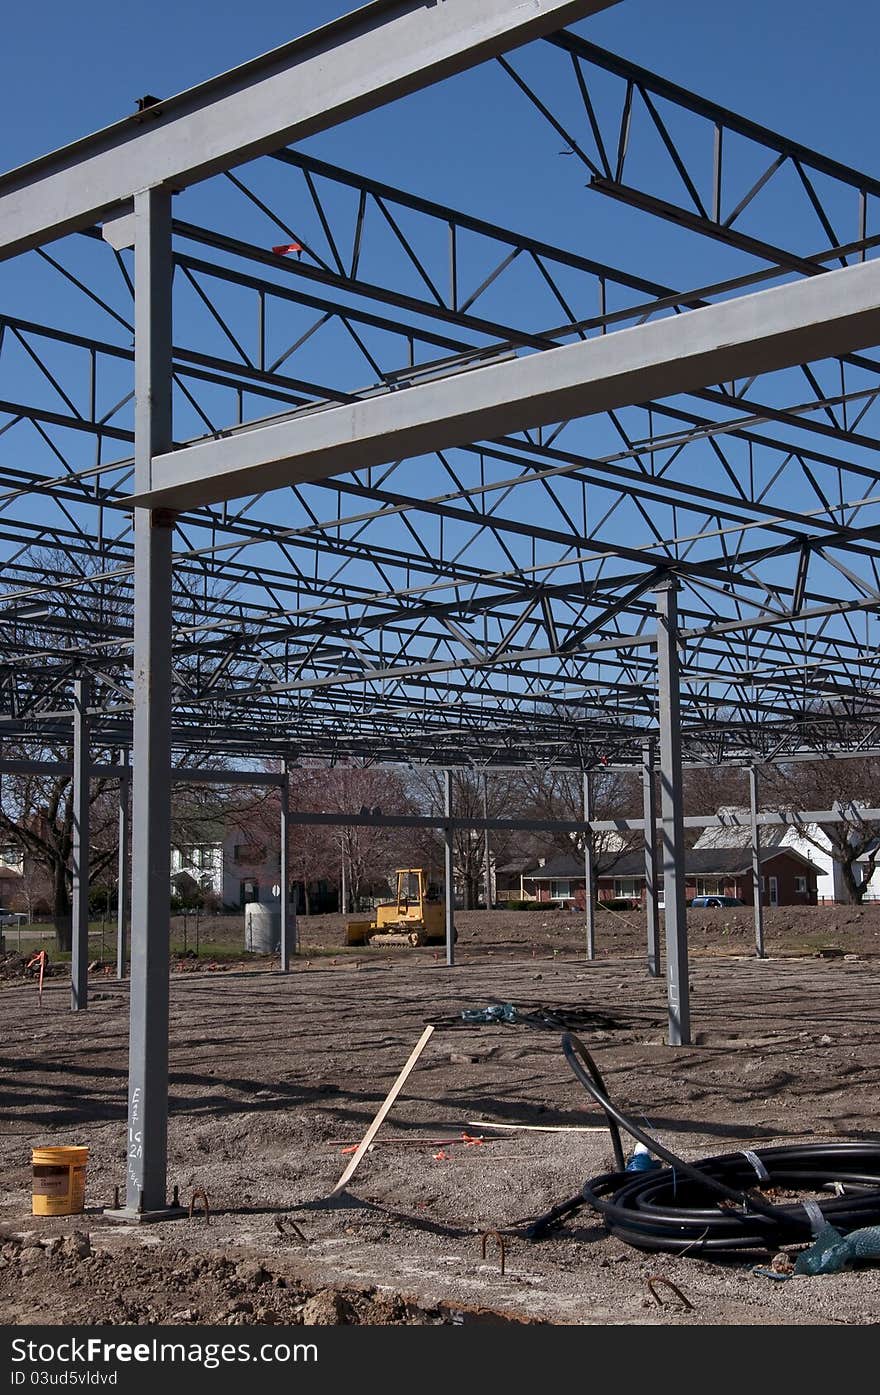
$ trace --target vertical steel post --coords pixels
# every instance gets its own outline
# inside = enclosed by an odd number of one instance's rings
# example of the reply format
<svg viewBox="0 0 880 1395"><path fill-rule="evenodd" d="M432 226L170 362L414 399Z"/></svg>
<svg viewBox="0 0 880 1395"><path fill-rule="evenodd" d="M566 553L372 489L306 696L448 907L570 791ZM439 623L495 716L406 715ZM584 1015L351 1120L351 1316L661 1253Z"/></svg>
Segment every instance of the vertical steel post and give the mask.
<svg viewBox="0 0 880 1395"><path fill-rule="evenodd" d="M89 919L89 778L90 760L88 715L89 679L81 674L73 682L73 768L72 791L72 906L71 1008L74 1012L84 1010L88 1007Z"/></svg>
<svg viewBox="0 0 880 1395"><path fill-rule="evenodd" d="M591 830L586 830L584 834L586 943L587 960L593 960L596 956L596 885L593 835ZM585 771L583 777L583 818L585 823L589 823L593 817L593 793L591 772Z"/></svg>
<svg viewBox="0 0 880 1395"><path fill-rule="evenodd" d="M678 643L677 581L671 580L656 587L658 697L659 711L662 856L664 879L664 910L667 965L667 988L670 1046L689 1045L691 1039L686 898L685 892L680 703L680 677Z"/></svg>
<svg viewBox="0 0 880 1395"><path fill-rule="evenodd" d="M654 746L648 741L642 748L643 798L645 868L646 895L645 900L647 931L647 964L649 975L656 978L661 976L661 961L659 935L658 876L656 845L656 796L654 780Z"/></svg>
<svg viewBox="0 0 880 1395"><path fill-rule="evenodd" d="M296 952L296 922L295 911L291 923L290 898L289 830L289 770L285 761L280 789L280 849L279 870L280 892L280 948L281 970L285 973L289 972L290 955Z"/></svg>
<svg viewBox="0 0 880 1395"><path fill-rule="evenodd" d="M488 826L484 830L484 855L485 907L486 911L492 911L492 885L490 851L490 838ZM488 822L488 775L483 772L482 781L483 805L483 818Z"/></svg>
<svg viewBox="0 0 880 1395"><path fill-rule="evenodd" d="M454 915L454 882L452 812L452 772L447 768L443 773L444 777L444 817L446 821L444 827L445 856L444 871L445 884L444 888L445 906L446 959L447 966L454 966L454 944L455 938Z"/></svg>
<svg viewBox="0 0 880 1395"><path fill-rule="evenodd" d="M343 914L347 913L348 890L347 885L347 872L345 851L345 847L343 842L341 850L340 908Z"/></svg>
<svg viewBox="0 0 880 1395"><path fill-rule="evenodd" d="M758 775L755 767L749 767L749 773L752 870L754 909L754 922L756 957L765 958L763 904L763 880L761 868L760 826L757 821L758 809Z"/></svg>
<svg viewBox="0 0 880 1395"><path fill-rule="evenodd" d="M126 1211L137 1215L166 1209L170 904L171 746L172 514L135 508L134 623L134 668L130 1039ZM154 188L135 195L135 485L138 492L150 489L153 456L172 448L172 271L171 194Z"/></svg>
<svg viewBox="0 0 880 1395"><path fill-rule="evenodd" d="M125 979L127 967L127 929L130 899L129 821L130 779L127 749L122 749L119 757L120 769L118 793L118 865L117 920L117 980Z"/></svg>

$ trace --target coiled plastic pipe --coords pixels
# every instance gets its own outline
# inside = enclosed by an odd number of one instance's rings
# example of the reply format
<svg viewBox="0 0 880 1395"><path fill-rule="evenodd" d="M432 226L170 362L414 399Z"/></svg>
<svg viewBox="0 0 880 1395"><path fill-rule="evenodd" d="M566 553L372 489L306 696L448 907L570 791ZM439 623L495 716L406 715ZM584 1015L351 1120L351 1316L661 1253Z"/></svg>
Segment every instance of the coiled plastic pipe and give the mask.
<svg viewBox="0 0 880 1395"><path fill-rule="evenodd" d="M807 1243L823 1222L842 1232L880 1223L880 1143L826 1143L775 1147L721 1155L692 1163L683 1161L632 1122L610 1099L590 1053L573 1033L564 1034L561 1046L572 1071L607 1117L617 1171L588 1180L578 1195L558 1205L528 1228L528 1236L536 1240L586 1203L601 1215L610 1234L640 1249L720 1256L772 1251L785 1244ZM626 1172L620 1132L622 1128L668 1166L640 1172ZM811 1200L771 1204L762 1193L768 1190L809 1192Z"/></svg>

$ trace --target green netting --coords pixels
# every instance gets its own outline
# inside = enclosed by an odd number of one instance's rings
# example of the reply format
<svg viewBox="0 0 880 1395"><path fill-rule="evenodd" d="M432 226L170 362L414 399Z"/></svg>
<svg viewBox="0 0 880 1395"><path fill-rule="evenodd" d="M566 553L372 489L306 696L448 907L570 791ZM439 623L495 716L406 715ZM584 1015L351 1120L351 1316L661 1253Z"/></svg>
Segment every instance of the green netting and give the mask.
<svg viewBox="0 0 880 1395"><path fill-rule="evenodd" d="M825 1226L818 1233L812 1246L797 1257L794 1271L796 1275L837 1274L854 1263L880 1259L880 1226L869 1227L856 1230L845 1236L831 1226Z"/></svg>

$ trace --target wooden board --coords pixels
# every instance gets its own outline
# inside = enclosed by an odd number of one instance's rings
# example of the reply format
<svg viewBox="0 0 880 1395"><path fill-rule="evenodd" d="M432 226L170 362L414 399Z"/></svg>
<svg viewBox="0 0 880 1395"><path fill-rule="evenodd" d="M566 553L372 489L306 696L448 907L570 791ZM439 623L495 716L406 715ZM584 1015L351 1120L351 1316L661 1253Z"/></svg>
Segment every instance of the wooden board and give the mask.
<svg viewBox="0 0 880 1395"><path fill-rule="evenodd" d="M408 1077L417 1062L434 1030L434 1026L428 1025L425 1029L374 1118L356 1151L330 1195L337 1195L345 1186L355 1171L372 1140L375 1136Z"/></svg>

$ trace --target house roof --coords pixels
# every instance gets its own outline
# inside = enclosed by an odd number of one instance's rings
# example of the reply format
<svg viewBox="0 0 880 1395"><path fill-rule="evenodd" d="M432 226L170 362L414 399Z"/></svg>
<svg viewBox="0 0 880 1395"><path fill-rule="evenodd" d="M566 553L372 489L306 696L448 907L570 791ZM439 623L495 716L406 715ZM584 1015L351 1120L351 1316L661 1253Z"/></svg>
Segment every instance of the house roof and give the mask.
<svg viewBox="0 0 880 1395"><path fill-rule="evenodd" d="M747 874L751 869L751 850L734 847L708 848L696 847L685 852L685 876ZM533 868L523 874L526 879L538 880L584 878L584 861L566 855L548 861L545 866ZM619 877L642 877L645 872L645 859L643 850L621 855L610 869L597 875L603 880ZM762 847L760 857L761 863L767 863L777 858L789 858L818 875L821 870L806 857L790 847Z"/></svg>
<svg viewBox="0 0 880 1395"><path fill-rule="evenodd" d="M583 857L578 858L567 854L562 854L547 859L545 865L523 870L523 876L527 879L566 879L574 877L583 877L585 873L585 866Z"/></svg>

